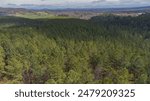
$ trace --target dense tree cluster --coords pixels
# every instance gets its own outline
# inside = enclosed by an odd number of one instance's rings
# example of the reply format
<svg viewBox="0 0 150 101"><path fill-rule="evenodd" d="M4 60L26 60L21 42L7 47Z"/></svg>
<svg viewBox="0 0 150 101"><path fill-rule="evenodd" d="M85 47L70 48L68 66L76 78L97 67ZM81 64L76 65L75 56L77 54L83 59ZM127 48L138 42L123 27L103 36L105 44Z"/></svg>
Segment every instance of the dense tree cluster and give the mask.
<svg viewBox="0 0 150 101"><path fill-rule="evenodd" d="M49 83L51 84L56 83L60 84L65 83L81 83L85 84L90 83L116 83L114 84L123 83L150 83L150 14L146 14L136 17L121 17L109 15L105 16L94 17L90 20L72 19L37 19L33 20L29 19L12 17L0 17L0 83Z"/></svg>

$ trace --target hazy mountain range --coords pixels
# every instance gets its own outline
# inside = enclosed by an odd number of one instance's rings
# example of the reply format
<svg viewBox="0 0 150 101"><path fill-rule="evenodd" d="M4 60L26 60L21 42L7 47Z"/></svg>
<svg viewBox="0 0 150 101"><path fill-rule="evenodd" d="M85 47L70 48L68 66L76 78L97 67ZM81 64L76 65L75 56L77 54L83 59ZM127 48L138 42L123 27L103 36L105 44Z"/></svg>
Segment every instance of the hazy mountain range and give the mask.
<svg viewBox="0 0 150 101"><path fill-rule="evenodd" d="M47 15L62 16L74 17L77 18L88 19L94 16L97 16L104 13L114 13L118 15L126 15L137 16L138 14L149 13L150 13L150 6L146 6L144 7L140 7L124 8L92 8L94 9L86 8L82 8L84 9L79 8L69 9L71 8L65 9L57 9L53 10L47 9L33 9L17 8L0 8L0 15L3 16L10 16L21 15L21 16L23 15L28 16L32 14L32 16L36 15L39 16L39 11L41 16L42 15L45 14L47 17Z"/></svg>
<svg viewBox="0 0 150 101"><path fill-rule="evenodd" d="M48 9L45 7L44 9L41 4L40 6L39 4L39 8L38 9L34 9L34 5L30 5L26 4L22 6L29 6L27 7L32 6L33 7L32 9L20 8L10 8L12 7L6 8L0 7L0 14L2 12L17 11L31 11L35 10L44 11L49 11L47 10L52 11L87 11L102 12L109 12L124 11L136 11L149 12L150 10L150 6L136 7L132 7L118 8L113 8L115 7L111 8L70 8L58 9L60 8L56 9ZM12 5L14 4L9 4ZM41 5L41 9L40 7Z"/></svg>

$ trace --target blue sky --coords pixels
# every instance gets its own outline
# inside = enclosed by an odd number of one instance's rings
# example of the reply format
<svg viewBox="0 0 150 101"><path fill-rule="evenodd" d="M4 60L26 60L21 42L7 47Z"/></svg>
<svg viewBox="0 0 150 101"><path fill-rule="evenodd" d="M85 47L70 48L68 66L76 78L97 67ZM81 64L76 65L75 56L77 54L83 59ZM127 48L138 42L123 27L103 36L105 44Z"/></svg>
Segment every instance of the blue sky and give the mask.
<svg viewBox="0 0 150 101"><path fill-rule="evenodd" d="M0 0L0 7L15 7L32 8L48 8L52 9L63 8L103 8L120 7L128 7L145 6L150 6L150 0Z"/></svg>

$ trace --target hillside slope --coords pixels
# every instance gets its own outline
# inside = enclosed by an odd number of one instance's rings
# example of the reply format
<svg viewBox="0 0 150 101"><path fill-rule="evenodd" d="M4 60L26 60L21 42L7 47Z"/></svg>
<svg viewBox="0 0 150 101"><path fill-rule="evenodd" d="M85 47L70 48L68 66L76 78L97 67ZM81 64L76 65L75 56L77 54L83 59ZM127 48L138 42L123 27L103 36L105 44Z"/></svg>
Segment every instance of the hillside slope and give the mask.
<svg viewBox="0 0 150 101"><path fill-rule="evenodd" d="M136 83L134 84L143 83L150 83L150 19L150 14L146 14L136 17L120 17L111 15L107 16L94 17L90 20L72 19L30 19L15 17L0 17L0 83L42 83L59 83L57 84L69 83L73 84L76 83L80 84L81 83L85 84L90 83L109 83L107 84L114 83Z"/></svg>

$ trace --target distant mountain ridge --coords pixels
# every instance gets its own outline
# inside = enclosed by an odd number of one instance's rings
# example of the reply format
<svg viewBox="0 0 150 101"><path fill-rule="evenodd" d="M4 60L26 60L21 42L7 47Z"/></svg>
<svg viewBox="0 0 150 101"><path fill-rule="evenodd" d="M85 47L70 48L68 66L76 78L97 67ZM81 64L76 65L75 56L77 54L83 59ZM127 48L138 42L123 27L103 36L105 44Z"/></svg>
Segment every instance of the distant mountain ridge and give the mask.
<svg viewBox="0 0 150 101"><path fill-rule="evenodd" d="M85 11L100 12L119 12L124 11L133 12L131 11L138 12L140 11L145 12L150 12L150 6L146 6L144 7L134 7L130 8L132 7L128 8L81 8L83 9L79 8L72 8L58 9L33 9L19 8L4 8L0 7L0 13L11 13L21 11L27 11L25 12L34 11Z"/></svg>
<svg viewBox="0 0 150 101"><path fill-rule="evenodd" d="M28 18L30 16L34 17L39 18L38 16L40 16L44 18L46 18L46 16L51 16L58 17L62 16L66 17L70 17L84 19L89 19L93 17L93 16L97 16L107 13L105 14L109 13L121 16L136 16L146 13L150 13L150 6L144 6L146 7L141 7L125 8L85 8L81 9L76 8L74 9L70 8L62 9L33 9L17 8L0 8L0 16L15 16L24 17Z"/></svg>
<svg viewBox="0 0 150 101"><path fill-rule="evenodd" d="M21 13L26 12L31 12L33 10L30 10L22 8L4 8L0 7L0 13L1 17L3 14L3 16L12 15L13 14L23 12Z"/></svg>
<svg viewBox="0 0 150 101"><path fill-rule="evenodd" d="M123 8L120 7L120 8L114 8L114 7L111 7L111 8L65 8L65 9L62 9L62 10L112 10L113 9L113 10L129 10L129 9L135 9L136 11L137 9L144 10L144 9L150 9L150 6L142 6L142 7L123 7ZM56 10L57 10L57 9ZM61 10L61 9L60 9Z"/></svg>

